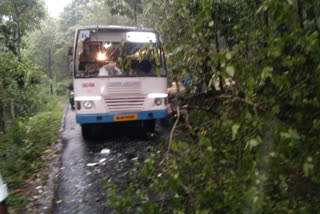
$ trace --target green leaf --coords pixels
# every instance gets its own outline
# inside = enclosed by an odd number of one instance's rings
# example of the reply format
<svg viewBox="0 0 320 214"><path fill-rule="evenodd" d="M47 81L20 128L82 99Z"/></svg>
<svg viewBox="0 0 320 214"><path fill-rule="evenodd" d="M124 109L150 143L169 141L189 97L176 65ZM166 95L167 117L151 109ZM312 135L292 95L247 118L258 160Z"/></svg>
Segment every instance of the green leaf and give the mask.
<svg viewBox="0 0 320 214"><path fill-rule="evenodd" d="M234 124L232 127L232 140L235 140L239 129L240 127L240 125L238 124Z"/></svg>
<svg viewBox="0 0 320 214"><path fill-rule="evenodd" d="M267 78L272 77L273 68L271 67L265 67L262 71L260 77L261 78L260 85L264 84Z"/></svg>
<svg viewBox="0 0 320 214"><path fill-rule="evenodd" d="M258 142L257 139L251 139L248 143L251 149L252 148L258 146Z"/></svg>
<svg viewBox="0 0 320 214"><path fill-rule="evenodd" d="M245 148L249 147L249 150L251 150L256 147L261 143L261 138L259 137L255 137L257 138L254 138L248 141Z"/></svg>
<svg viewBox="0 0 320 214"><path fill-rule="evenodd" d="M287 1L289 5L293 5L294 4L293 0L287 0Z"/></svg>
<svg viewBox="0 0 320 214"><path fill-rule="evenodd" d="M288 132L281 132L280 135L282 138L286 139L299 140L300 138L300 137L297 131L292 129L289 129Z"/></svg>
<svg viewBox="0 0 320 214"><path fill-rule="evenodd" d="M152 8L153 6L153 2L148 2L145 7L144 12L145 15L149 13L149 12Z"/></svg>
<svg viewBox="0 0 320 214"><path fill-rule="evenodd" d="M303 166L303 170L306 177L307 175L307 178L312 171L313 171L314 165L310 163L306 162L308 163L304 163Z"/></svg>
<svg viewBox="0 0 320 214"><path fill-rule="evenodd" d="M235 72L235 68L232 66L228 66L226 69L227 74L232 77L233 77Z"/></svg>
<svg viewBox="0 0 320 214"><path fill-rule="evenodd" d="M233 57L232 56L231 52L227 52L225 55L226 59L229 60Z"/></svg>
<svg viewBox="0 0 320 214"><path fill-rule="evenodd" d="M156 67L155 70L156 75L159 77L161 76L160 68L158 67Z"/></svg>
<svg viewBox="0 0 320 214"><path fill-rule="evenodd" d="M205 137L200 134L199 137L199 145L204 147L208 147L211 146L211 142L209 138Z"/></svg>
<svg viewBox="0 0 320 214"><path fill-rule="evenodd" d="M280 106L278 105L276 105L272 107L272 113L275 114L281 113L280 112Z"/></svg>
<svg viewBox="0 0 320 214"><path fill-rule="evenodd" d="M210 213L209 210L196 210L196 214L209 214Z"/></svg>
<svg viewBox="0 0 320 214"><path fill-rule="evenodd" d="M174 144L171 144L171 149L173 152L177 152L178 150L178 145L177 147L176 143L172 143Z"/></svg>

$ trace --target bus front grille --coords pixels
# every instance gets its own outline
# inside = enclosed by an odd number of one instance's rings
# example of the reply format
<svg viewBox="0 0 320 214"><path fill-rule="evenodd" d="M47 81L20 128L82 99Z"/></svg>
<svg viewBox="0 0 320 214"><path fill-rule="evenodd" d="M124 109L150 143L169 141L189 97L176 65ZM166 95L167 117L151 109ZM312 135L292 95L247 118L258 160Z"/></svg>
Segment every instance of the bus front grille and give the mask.
<svg viewBox="0 0 320 214"><path fill-rule="evenodd" d="M107 91L109 96L121 96L121 95L130 93L131 94L141 94L141 82L135 81L131 82L131 81L127 82L112 82L107 85Z"/></svg>
<svg viewBox="0 0 320 214"><path fill-rule="evenodd" d="M145 97L146 96L138 96L119 96L115 97L113 96L109 96L104 98L106 105L107 108L109 112L126 112L139 111L143 110Z"/></svg>

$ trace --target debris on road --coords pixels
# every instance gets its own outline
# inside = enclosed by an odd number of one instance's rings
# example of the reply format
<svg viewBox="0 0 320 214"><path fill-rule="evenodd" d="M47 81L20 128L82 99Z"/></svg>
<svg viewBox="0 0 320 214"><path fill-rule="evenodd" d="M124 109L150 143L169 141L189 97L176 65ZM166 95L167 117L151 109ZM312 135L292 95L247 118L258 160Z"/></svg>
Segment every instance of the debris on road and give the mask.
<svg viewBox="0 0 320 214"><path fill-rule="evenodd" d="M109 154L110 153L110 149L102 149L101 152L101 154Z"/></svg>
<svg viewBox="0 0 320 214"><path fill-rule="evenodd" d="M87 166L89 167L93 167L98 165L98 163L88 163Z"/></svg>
<svg viewBox="0 0 320 214"><path fill-rule="evenodd" d="M56 204L58 204L62 203L62 200L58 200L57 202L56 200Z"/></svg>
<svg viewBox="0 0 320 214"><path fill-rule="evenodd" d="M108 159L104 158L100 160L99 163L102 163L106 161Z"/></svg>

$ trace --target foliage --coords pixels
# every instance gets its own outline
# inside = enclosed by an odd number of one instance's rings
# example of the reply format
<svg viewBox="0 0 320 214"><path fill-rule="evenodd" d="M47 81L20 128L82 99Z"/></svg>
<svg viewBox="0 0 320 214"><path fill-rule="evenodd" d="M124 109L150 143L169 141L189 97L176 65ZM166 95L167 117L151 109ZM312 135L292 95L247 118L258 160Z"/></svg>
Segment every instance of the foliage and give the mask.
<svg viewBox="0 0 320 214"><path fill-rule="evenodd" d="M8 200L9 208L17 208L24 209L24 205L26 193L21 193L22 189L26 188L30 179L35 179L37 176L37 171L42 165L41 155L46 148L56 141L58 134L58 130L60 126L61 110L57 100L54 96L49 96L49 89L45 87L53 79L51 74L46 72L50 70L49 64L44 57L48 57L48 49L53 48L54 28L51 27L44 29L46 36L41 40L30 42L37 51L31 52L25 51L27 34L39 27L41 20L45 15L43 2L38 0L3 0L0 4L0 172L9 187L10 193ZM32 54L39 55L38 57L32 57ZM49 65L44 68L43 64ZM49 80L45 74L48 74Z"/></svg>
<svg viewBox="0 0 320 214"><path fill-rule="evenodd" d="M137 16L142 13L142 0L121 0L117 1L109 0L105 0L105 1L110 7L110 11L112 15L118 15L125 16L129 18L134 21L133 25L137 26Z"/></svg>
<svg viewBox="0 0 320 214"><path fill-rule="evenodd" d="M42 166L42 161L40 157L45 148L56 140L58 135L57 131L60 126L61 110L55 98L48 95L48 90L44 87L50 82L44 74L45 69L41 70L41 64L35 58L29 58L20 52L26 47L25 39L30 31L35 30L39 25L41 20L45 15L42 1L34 0L15 1L9 0L5 0L0 2L0 171L5 180L8 184L11 191L8 201L10 207L18 207L23 208L23 194L16 190L20 190L26 187L28 180L35 178L37 169ZM11 118L9 116L8 109L10 109Z"/></svg>
<svg viewBox="0 0 320 214"><path fill-rule="evenodd" d="M16 115L24 116L32 113L31 104L32 100L30 96L32 96L34 92L34 88L41 82L41 75L36 66L29 61L23 58L21 54L21 50L24 46L23 39L28 32L36 28L40 22L40 19L45 15L42 2L37 0L3 0L0 4L0 75L1 77L0 82L0 133L5 132L6 125L5 116L5 109L7 105L10 105L11 113L11 119L14 120ZM9 97L11 101L7 101Z"/></svg>
<svg viewBox="0 0 320 214"><path fill-rule="evenodd" d="M155 0L145 1L145 15L152 14L152 23L157 22L164 39L168 58L168 65L174 79L182 80L188 75L192 76L193 86L201 86L204 97L191 95L191 100L181 99L187 109L191 101L195 106L189 109L189 131L181 124L175 139L169 146L169 152L155 153L131 171L132 181L127 189L120 190L115 187L110 187L108 205L121 212L160 213L308 213L318 212L320 198L318 192L320 185L318 168L320 163L319 152L319 119L320 109L319 100L320 66L319 23L320 17L319 2L314 0L307 1L295 0L289 1L267 0L252 1L218 0L199 1L175 0L160 2ZM228 78L234 81L233 86L226 87ZM220 87L216 87L216 82L220 82ZM156 12L158 19L153 19Z"/></svg>
<svg viewBox="0 0 320 214"><path fill-rule="evenodd" d="M24 199L17 189L22 189L26 187L29 180L36 179L37 171L43 164L41 157L45 149L57 140L58 136L58 131L60 127L61 114L62 114L60 107L56 99L54 99L47 97L47 104L42 111L31 117L23 118L19 118L8 130L6 134L0 136L0 170L3 177L7 184L10 191L8 203L11 208L23 208Z"/></svg>
<svg viewBox="0 0 320 214"><path fill-rule="evenodd" d="M110 7L105 2L105 0L94 0L89 3L84 10L81 11L82 15L82 19L78 20L77 25L85 26L88 25L130 25L131 21L131 20L125 17L115 14L109 13Z"/></svg>
<svg viewBox="0 0 320 214"><path fill-rule="evenodd" d="M41 18L45 16L43 5L42 1L36 0L2 0L0 7L0 36L4 37L5 47L6 48L12 51L20 58L20 52L22 45L22 40L26 33L31 30L35 29L38 25ZM1 48L1 42L0 45Z"/></svg>
<svg viewBox="0 0 320 214"><path fill-rule="evenodd" d="M66 79L67 80L62 81L58 83L57 82L56 89L56 94L59 96L63 96L67 95L70 90L70 88L71 84L72 84L70 80Z"/></svg>
<svg viewBox="0 0 320 214"><path fill-rule="evenodd" d="M37 104L36 94L38 94L39 84L45 81L43 74L34 64L27 60L20 62L12 53L8 52L0 53L0 87L1 91L0 95L0 99L3 103L7 103L11 99L15 99L15 106L21 116L29 115L37 112Z"/></svg>

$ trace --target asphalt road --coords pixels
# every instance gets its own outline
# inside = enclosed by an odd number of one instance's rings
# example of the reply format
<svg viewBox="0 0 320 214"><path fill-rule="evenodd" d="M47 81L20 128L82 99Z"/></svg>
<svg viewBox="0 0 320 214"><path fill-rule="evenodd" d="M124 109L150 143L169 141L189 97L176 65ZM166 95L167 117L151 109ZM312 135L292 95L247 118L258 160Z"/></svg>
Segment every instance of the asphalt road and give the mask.
<svg viewBox="0 0 320 214"><path fill-rule="evenodd" d="M60 169L58 182L55 194L55 200L53 210L53 214L60 214L65 213L70 214L74 213L81 214L89 214L112 213L110 209L105 206L107 200L108 200L104 186L106 182L113 183L123 183L125 186L128 182L128 170L133 166L133 160L137 159L142 162L147 155L148 147L156 146L159 142L167 139L168 135L168 130L161 128L157 125L155 135L153 136L143 134L141 130L127 126L119 127L105 127L101 128L98 138L85 141L81 135L81 128L75 121L75 112L69 108L65 116L65 125L63 135L62 165Z"/></svg>

